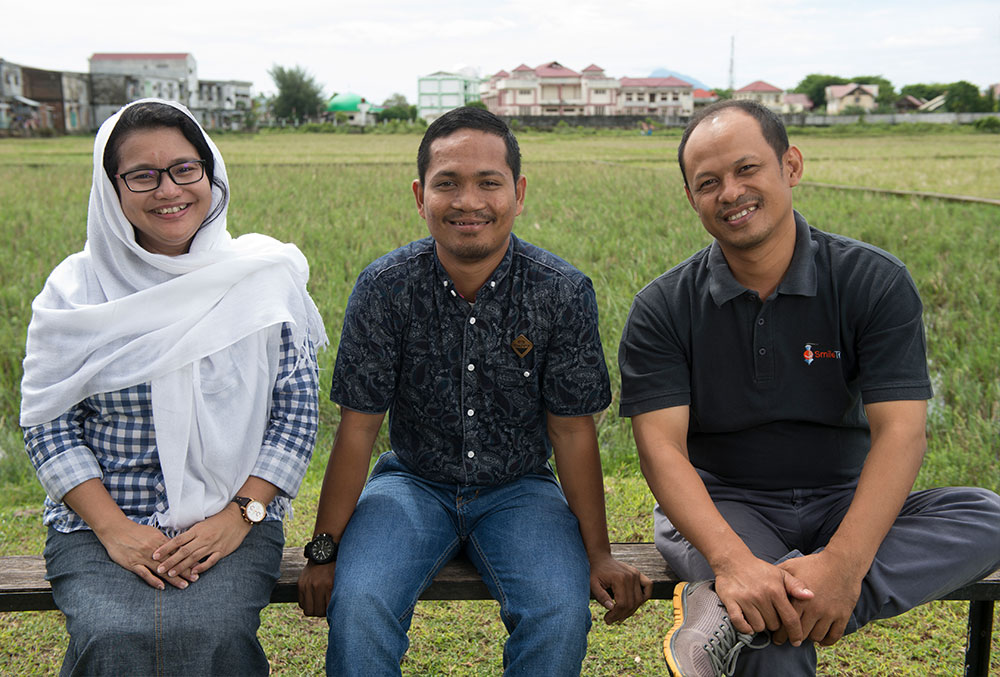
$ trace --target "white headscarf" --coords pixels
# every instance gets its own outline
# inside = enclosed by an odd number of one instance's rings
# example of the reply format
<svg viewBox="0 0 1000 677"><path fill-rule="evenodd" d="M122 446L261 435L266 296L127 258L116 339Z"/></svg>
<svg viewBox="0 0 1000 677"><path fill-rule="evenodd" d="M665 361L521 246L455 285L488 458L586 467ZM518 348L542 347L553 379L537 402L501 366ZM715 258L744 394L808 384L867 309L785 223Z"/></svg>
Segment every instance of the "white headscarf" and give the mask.
<svg viewBox="0 0 1000 677"><path fill-rule="evenodd" d="M223 509L254 468L269 417L272 390L276 377L281 323L290 324L296 345L303 348L309 338L319 347L327 343L321 317L306 289L309 263L296 247L256 233L232 239L226 229L226 208L197 232L187 254L172 257L148 252L136 242L134 226L124 216L117 193L103 167L104 147L124 110L140 103L153 102L175 107L198 123L186 108L173 102L144 98L125 107L102 124L95 141L93 183L89 201L87 242L84 250L67 258L53 271L32 306L22 384L21 425L26 427L48 422L91 395L151 382L154 428L170 508L157 516L159 525L181 530ZM214 176L228 188L226 169L219 150L198 125L214 157ZM211 213L215 213L225 195L213 185Z"/></svg>

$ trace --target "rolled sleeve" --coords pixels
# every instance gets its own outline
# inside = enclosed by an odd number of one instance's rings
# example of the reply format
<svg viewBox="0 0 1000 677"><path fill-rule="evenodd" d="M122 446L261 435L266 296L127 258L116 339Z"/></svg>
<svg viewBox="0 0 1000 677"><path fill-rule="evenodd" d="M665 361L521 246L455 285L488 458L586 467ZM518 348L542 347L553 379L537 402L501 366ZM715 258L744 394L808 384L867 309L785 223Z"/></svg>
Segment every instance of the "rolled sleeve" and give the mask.
<svg viewBox="0 0 1000 677"><path fill-rule="evenodd" d="M51 501L61 503L66 493L86 480L103 478L103 472L93 452L83 441L81 422L84 413L79 406L49 422L24 429L25 447L39 480Z"/></svg>
<svg viewBox="0 0 1000 677"><path fill-rule="evenodd" d="M308 467L315 444L318 425L318 373L314 343L307 337L305 345L296 347L288 325L282 328L282 343L278 376L273 389L270 421L252 474L273 484L287 497L295 496Z"/></svg>

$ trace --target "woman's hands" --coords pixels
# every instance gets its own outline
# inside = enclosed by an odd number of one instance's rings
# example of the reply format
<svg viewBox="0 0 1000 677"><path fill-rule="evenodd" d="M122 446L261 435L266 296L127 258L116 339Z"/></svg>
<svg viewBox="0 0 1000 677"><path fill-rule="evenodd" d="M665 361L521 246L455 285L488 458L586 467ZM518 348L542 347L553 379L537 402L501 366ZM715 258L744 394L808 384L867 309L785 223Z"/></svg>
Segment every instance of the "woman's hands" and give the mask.
<svg viewBox="0 0 1000 677"><path fill-rule="evenodd" d="M150 557L157 562L156 573L169 579L187 571L191 572L187 580L196 581L199 574L208 570L224 557L235 551L242 543L252 526L243 519L240 509L235 503L229 503L222 511L194 525L187 530L155 548Z"/></svg>
<svg viewBox="0 0 1000 677"><path fill-rule="evenodd" d="M164 581L180 589L186 588L191 580L198 579L188 570L182 569L169 576L158 577L155 572L158 564L152 557L154 551L168 541L165 535L154 527L136 523L123 516L121 520L106 528L95 532L111 559L120 566L134 573L150 586L160 590L165 589Z"/></svg>

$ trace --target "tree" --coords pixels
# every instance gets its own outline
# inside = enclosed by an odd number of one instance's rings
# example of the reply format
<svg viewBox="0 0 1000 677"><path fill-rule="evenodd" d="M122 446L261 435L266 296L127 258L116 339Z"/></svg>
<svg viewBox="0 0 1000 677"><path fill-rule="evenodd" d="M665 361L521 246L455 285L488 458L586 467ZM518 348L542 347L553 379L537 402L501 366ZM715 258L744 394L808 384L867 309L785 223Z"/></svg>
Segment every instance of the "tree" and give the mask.
<svg viewBox="0 0 1000 677"><path fill-rule="evenodd" d="M412 121L416 118L416 106L411 106L404 95L400 93L394 93L382 103L383 110L379 115L379 120L390 120L394 119Z"/></svg>
<svg viewBox="0 0 1000 677"><path fill-rule="evenodd" d="M949 112L987 112L992 110L992 101L986 97L982 96L976 86L966 81L959 81L948 85L945 101L945 106Z"/></svg>
<svg viewBox="0 0 1000 677"><path fill-rule="evenodd" d="M917 83L903 86L900 90L900 96L906 96L910 95L922 100L928 101L946 92L948 88L948 84L942 84L938 83L930 84Z"/></svg>
<svg viewBox="0 0 1000 677"><path fill-rule="evenodd" d="M827 102L826 99L825 88L830 85L847 84L852 81L839 76L813 73L806 76L792 91L796 93L806 94L812 102L814 106L814 110L821 110L825 108Z"/></svg>
<svg viewBox="0 0 1000 677"><path fill-rule="evenodd" d="M487 105L482 101L477 99L477 100L470 101L466 103L466 107L479 108L484 110L488 109Z"/></svg>
<svg viewBox="0 0 1000 677"><path fill-rule="evenodd" d="M325 106L322 88L306 70L299 66L292 68L286 68L275 64L268 72L278 90L278 94L274 97L273 104L274 115L278 118L290 119L297 122L321 114Z"/></svg>
<svg viewBox="0 0 1000 677"><path fill-rule="evenodd" d="M711 91L718 99L719 101L733 99L733 90L728 88L717 88Z"/></svg>

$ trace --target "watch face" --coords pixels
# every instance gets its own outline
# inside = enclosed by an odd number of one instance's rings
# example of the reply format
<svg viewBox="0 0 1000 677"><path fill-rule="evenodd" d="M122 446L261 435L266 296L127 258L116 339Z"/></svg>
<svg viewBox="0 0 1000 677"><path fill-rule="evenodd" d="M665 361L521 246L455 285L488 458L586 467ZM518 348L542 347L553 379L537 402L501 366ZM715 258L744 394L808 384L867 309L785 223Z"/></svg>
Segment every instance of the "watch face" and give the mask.
<svg viewBox="0 0 1000 677"><path fill-rule="evenodd" d="M331 541L325 539L313 541L311 550L312 554L312 559L322 562L328 561L332 558L333 552L333 545Z"/></svg>
<svg viewBox="0 0 1000 677"><path fill-rule="evenodd" d="M261 502L254 500L250 500L245 507L246 515L249 520L254 523L262 522L266 515L266 509Z"/></svg>

